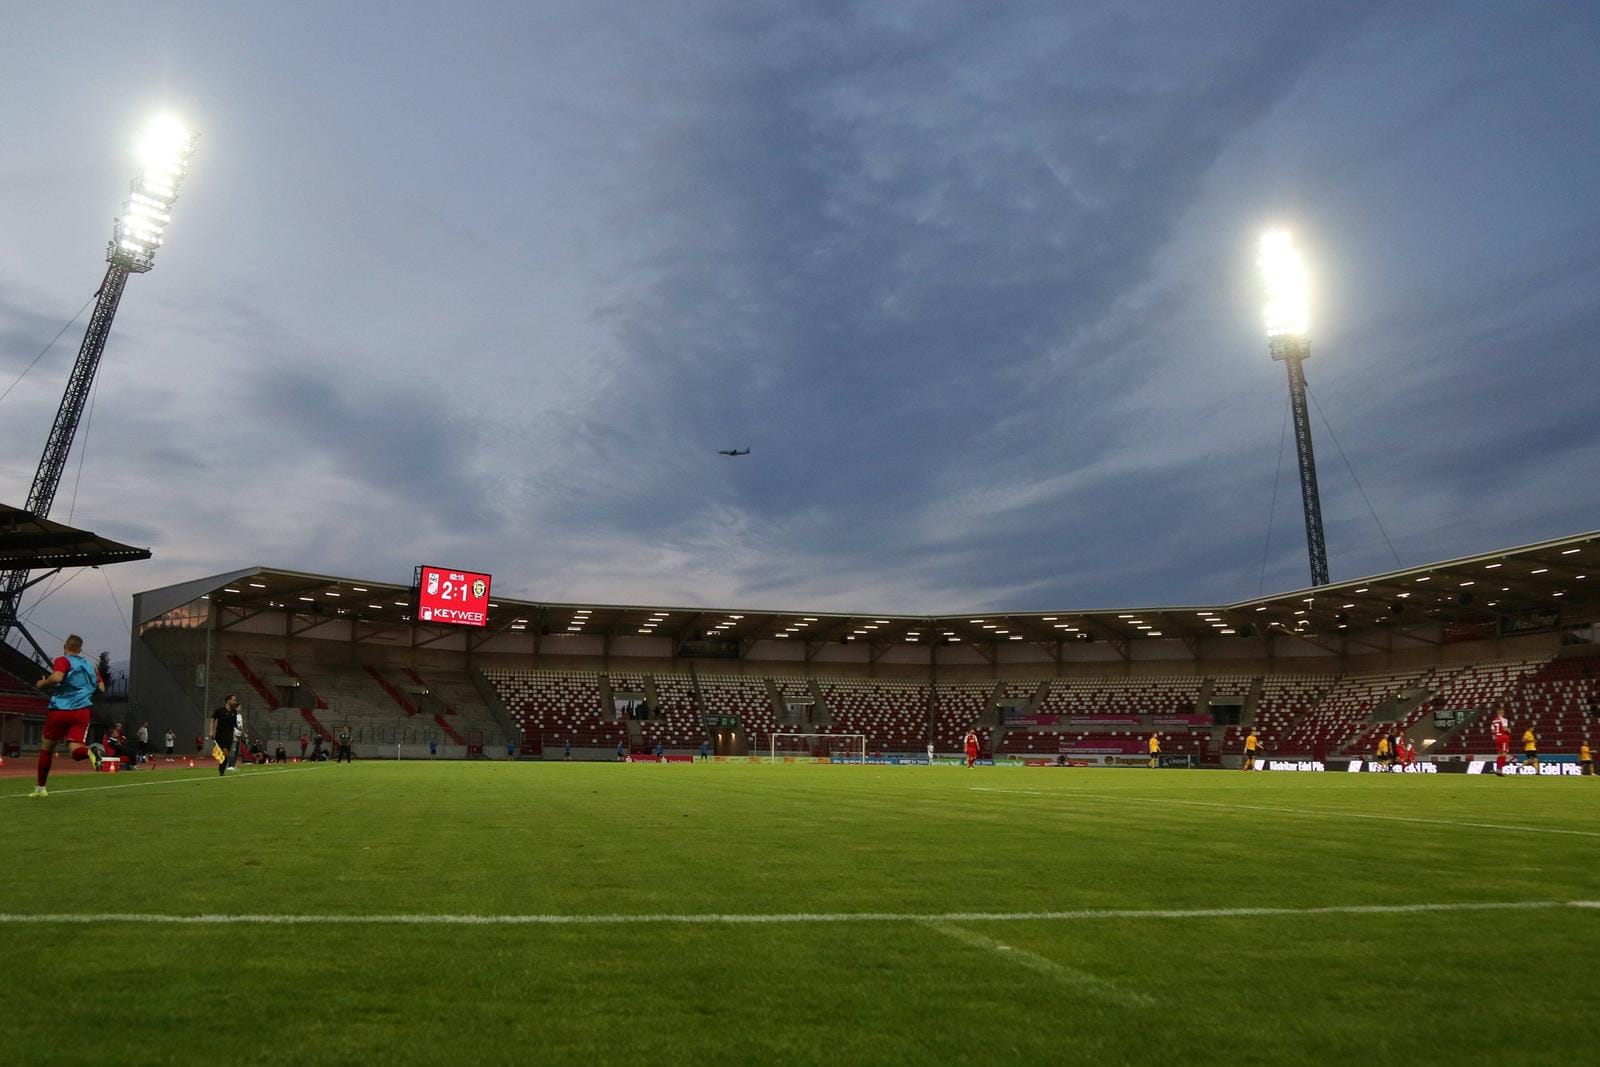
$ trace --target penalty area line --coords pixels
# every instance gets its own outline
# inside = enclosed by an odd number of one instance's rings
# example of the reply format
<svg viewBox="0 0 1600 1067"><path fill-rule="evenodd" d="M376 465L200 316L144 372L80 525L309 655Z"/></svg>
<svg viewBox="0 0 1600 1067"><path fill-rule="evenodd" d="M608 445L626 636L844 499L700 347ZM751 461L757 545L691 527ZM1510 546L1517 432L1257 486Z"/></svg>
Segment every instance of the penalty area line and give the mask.
<svg viewBox="0 0 1600 1067"><path fill-rule="evenodd" d="M959 943L994 955L1012 963L1048 977L1088 998L1107 1001L1126 1007L1143 1007L1156 1003L1152 997L1130 991L1086 971L1063 964L1034 952L1008 944L960 926L928 922L927 927Z"/></svg>
<svg viewBox="0 0 1600 1067"><path fill-rule="evenodd" d="M318 914L0 913L0 925L283 925L414 926L563 926L694 925L923 924L994 922L1056 922L1158 919L1212 919L1346 915L1408 915L1434 913L1568 909L1600 909L1600 900L1538 900L1526 901L1332 905L1311 907L1251 907L1163 909L1096 909L999 912L894 913L890 912L791 913L501 914Z"/></svg>

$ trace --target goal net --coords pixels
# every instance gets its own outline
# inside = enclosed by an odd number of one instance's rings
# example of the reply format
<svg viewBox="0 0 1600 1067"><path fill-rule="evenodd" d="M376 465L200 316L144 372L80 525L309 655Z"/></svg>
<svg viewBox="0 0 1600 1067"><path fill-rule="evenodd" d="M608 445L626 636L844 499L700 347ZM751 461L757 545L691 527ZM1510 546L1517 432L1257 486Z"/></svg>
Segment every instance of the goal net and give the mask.
<svg viewBox="0 0 1600 1067"><path fill-rule="evenodd" d="M776 732L770 735L770 749L769 762L798 758L826 758L833 762L866 763L866 736L861 734L828 734Z"/></svg>

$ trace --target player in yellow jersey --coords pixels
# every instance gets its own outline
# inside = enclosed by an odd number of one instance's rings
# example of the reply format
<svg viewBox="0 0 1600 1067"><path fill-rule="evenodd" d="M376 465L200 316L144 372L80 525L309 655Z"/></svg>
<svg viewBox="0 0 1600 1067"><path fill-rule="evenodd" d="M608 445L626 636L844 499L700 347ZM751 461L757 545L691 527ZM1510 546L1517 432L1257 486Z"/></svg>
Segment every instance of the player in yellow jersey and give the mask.
<svg viewBox="0 0 1600 1067"><path fill-rule="evenodd" d="M1381 735L1378 739L1375 754L1377 762L1387 768L1392 763L1389 738L1385 735Z"/></svg>
<svg viewBox="0 0 1600 1067"><path fill-rule="evenodd" d="M1148 740L1149 767L1153 769L1157 767L1161 748L1159 737L1153 732Z"/></svg>
<svg viewBox="0 0 1600 1067"><path fill-rule="evenodd" d="M1539 766L1536 737L1530 726L1525 731L1522 737L1524 748L1524 755L1523 760L1525 765L1530 765L1537 770Z"/></svg>
<svg viewBox="0 0 1600 1067"><path fill-rule="evenodd" d="M1591 749L1588 740L1583 740L1580 745L1579 754L1580 773L1585 776L1592 776L1594 773Z"/></svg>
<svg viewBox="0 0 1600 1067"><path fill-rule="evenodd" d="M1260 744L1258 736L1255 730L1252 726L1245 740L1244 751L1244 760L1241 769L1245 771L1254 770Z"/></svg>

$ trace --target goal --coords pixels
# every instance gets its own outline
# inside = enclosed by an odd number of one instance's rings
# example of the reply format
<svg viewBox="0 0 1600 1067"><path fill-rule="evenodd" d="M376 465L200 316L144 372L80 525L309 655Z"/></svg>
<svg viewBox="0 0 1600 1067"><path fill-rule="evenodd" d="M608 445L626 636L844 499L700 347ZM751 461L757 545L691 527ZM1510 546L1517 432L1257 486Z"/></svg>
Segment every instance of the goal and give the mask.
<svg viewBox="0 0 1600 1067"><path fill-rule="evenodd" d="M782 759L805 758L827 758L834 762L866 763L866 737L862 734L775 733L770 734L770 749L769 762L776 762Z"/></svg>

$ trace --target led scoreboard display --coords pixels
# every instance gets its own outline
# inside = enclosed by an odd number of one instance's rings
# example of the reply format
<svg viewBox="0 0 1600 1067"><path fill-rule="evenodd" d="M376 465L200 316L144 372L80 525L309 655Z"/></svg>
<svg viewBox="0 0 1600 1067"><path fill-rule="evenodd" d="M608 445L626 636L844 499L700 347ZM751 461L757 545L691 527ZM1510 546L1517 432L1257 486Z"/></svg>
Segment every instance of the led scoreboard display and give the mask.
<svg viewBox="0 0 1600 1067"><path fill-rule="evenodd" d="M491 575L433 566L423 565L417 568L417 621L479 626L486 626L489 602Z"/></svg>

